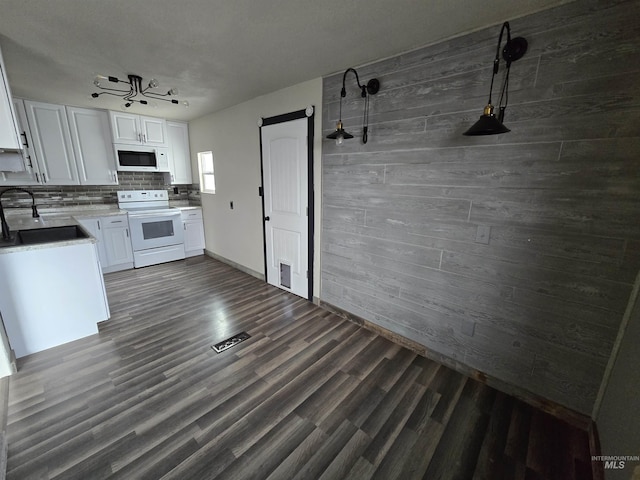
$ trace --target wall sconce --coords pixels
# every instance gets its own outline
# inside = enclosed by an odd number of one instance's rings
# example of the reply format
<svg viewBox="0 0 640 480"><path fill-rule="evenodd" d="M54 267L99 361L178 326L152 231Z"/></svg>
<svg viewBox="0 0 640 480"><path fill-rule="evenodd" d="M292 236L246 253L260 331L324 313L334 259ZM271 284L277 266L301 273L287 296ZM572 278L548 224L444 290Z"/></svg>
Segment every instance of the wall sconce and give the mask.
<svg viewBox="0 0 640 480"><path fill-rule="evenodd" d="M340 97L340 107L339 120L336 126L336 131L328 135L326 138L335 140L337 145L342 145L344 140L354 138L353 136L344 130L341 117L342 104L342 100L346 95L345 83L346 77L349 72L353 72L355 75L357 84L361 91L361 97L365 99L363 122L363 143L366 144L368 139L368 125L369 103L369 95L375 95L379 90L380 82L375 78L369 80L366 85L361 85L356 70L352 68L348 68L343 75L342 87Z"/></svg>
<svg viewBox="0 0 640 480"><path fill-rule="evenodd" d="M122 80L112 76L97 75L94 80L94 85L99 88L106 91L90 94L94 99L104 94L116 96L123 98L125 102L123 106L128 108L135 102L145 105L150 104L147 99L154 100L161 100L176 104L181 103L175 98L164 98L179 94L177 88L171 88L165 93L153 92L149 90L159 87L159 82L155 79L151 79L146 87L142 87L142 77L135 75L128 75L128 81ZM101 82L105 80L114 83L121 83L128 84L128 89L126 90L104 87ZM189 107L188 101L183 101L182 106Z"/></svg>
<svg viewBox="0 0 640 480"><path fill-rule="evenodd" d="M508 93L509 75L511 63L519 59L526 53L528 44L526 40L522 37L511 38L509 22L505 22L502 26L500 33L496 54L493 64L493 72L492 76L488 103L478 121L462 135L470 136L499 134L511 131L503 125L505 111L508 101ZM499 111L497 119L494 113L494 106L492 103L492 91L495 76L498 72L500 48L505 28L507 32L507 42L505 46L502 50L502 56L506 63L506 71L502 87L498 105Z"/></svg>

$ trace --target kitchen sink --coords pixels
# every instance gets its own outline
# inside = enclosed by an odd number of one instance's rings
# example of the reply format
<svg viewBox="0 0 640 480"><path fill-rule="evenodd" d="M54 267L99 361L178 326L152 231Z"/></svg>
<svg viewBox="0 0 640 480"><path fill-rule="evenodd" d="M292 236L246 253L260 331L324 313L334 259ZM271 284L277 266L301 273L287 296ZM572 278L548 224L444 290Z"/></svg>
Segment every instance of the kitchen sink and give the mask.
<svg viewBox="0 0 640 480"><path fill-rule="evenodd" d="M22 230L17 231L14 245L26 245L56 242L78 239L87 238L89 237L81 228L76 225L64 226Z"/></svg>

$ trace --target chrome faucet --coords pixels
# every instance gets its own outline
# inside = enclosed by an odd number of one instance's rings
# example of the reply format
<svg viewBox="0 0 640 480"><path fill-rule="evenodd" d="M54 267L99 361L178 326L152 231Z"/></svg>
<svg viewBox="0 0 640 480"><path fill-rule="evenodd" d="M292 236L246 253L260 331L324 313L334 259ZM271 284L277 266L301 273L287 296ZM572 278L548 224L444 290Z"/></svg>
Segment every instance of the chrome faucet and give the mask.
<svg viewBox="0 0 640 480"><path fill-rule="evenodd" d="M0 221L2 232L2 240L10 240L10 230L7 222L5 216L1 200L2 196L7 192L12 191L20 191L26 193L30 195L32 200L32 217L37 218L40 216L38 212L36 207L34 194L30 191L22 188L15 187L11 187L4 190L0 193Z"/></svg>

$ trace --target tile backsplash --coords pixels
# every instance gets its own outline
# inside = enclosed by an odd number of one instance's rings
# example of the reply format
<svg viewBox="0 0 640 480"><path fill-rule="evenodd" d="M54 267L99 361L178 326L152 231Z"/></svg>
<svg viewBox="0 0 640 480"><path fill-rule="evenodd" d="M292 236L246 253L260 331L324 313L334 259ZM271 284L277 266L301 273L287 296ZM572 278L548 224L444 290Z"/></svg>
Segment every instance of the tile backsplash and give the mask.
<svg viewBox="0 0 640 480"><path fill-rule="evenodd" d="M146 189L167 190L169 194L169 201L174 202L179 201L189 205L200 205L200 194L198 185L165 185L164 174L151 172L118 172L119 185L99 186L31 186L21 187L33 192L38 206L42 208L58 208L94 205L117 204L117 190L141 190ZM7 192L2 197L2 204L4 208L21 207L28 207L31 203L30 197L20 192ZM174 188L177 188L178 194L174 193ZM5 190L1 186L0 191Z"/></svg>

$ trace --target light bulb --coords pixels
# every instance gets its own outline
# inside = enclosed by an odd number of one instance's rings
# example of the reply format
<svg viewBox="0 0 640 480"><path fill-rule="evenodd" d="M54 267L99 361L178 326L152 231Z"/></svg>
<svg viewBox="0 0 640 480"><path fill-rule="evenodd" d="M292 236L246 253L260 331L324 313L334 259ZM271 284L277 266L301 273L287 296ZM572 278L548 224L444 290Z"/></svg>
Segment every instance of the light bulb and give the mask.
<svg viewBox="0 0 640 480"><path fill-rule="evenodd" d="M344 140L343 134L342 136L341 134L337 136L335 140L337 146L341 146L343 144Z"/></svg>
<svg viewBox="0 0 640 480"><path fill-rule="evenodd" d="M178 95L179 92L177 88L174 87L172 88L167 92L171 95Z"/></svg>
<svg viewBox="0 0 640 480"><path fill-rule="evenodd" d="M189 102L185 100L185 101L182 102L182 105L186 108L188 108L190 106Z"/></svg>
<svg viewBox="0 0 640 480"><path fill-rule="evenodd" d="M101 86L100 79L96 77L93 82L96 87L100 87Z"/></svg>
<svg viewBox="0 0 640 480"><path fill-rule="evenodd" d="M155 79L151 79L149 82L149 88L157 88L159 86L159 82Z"/></svg>

